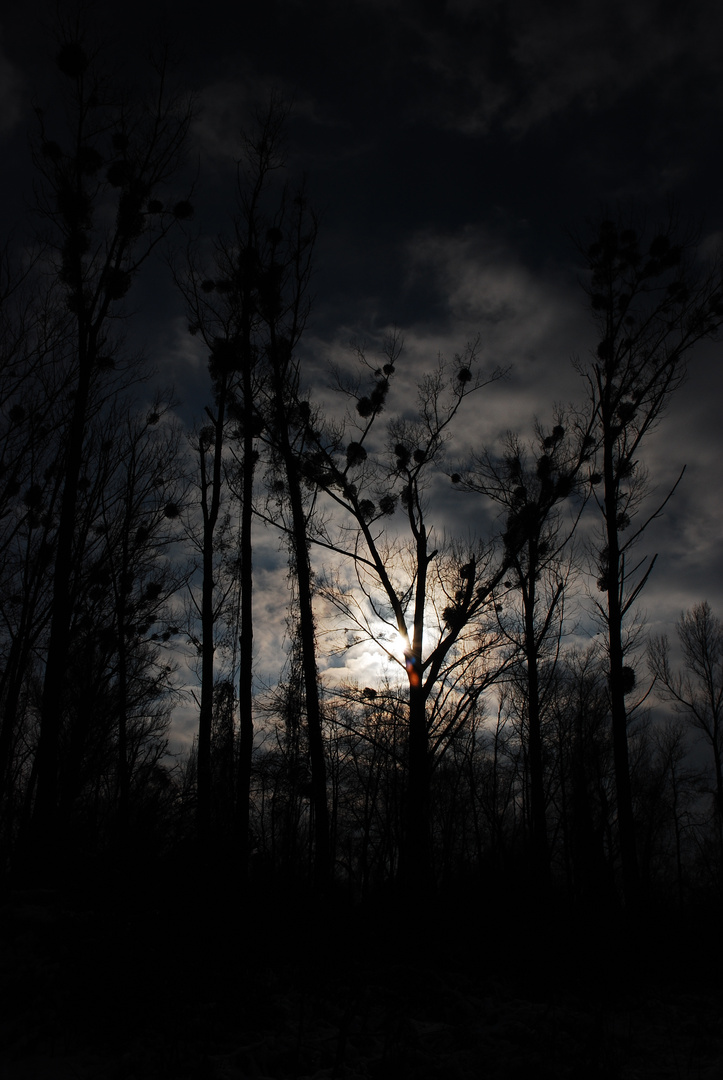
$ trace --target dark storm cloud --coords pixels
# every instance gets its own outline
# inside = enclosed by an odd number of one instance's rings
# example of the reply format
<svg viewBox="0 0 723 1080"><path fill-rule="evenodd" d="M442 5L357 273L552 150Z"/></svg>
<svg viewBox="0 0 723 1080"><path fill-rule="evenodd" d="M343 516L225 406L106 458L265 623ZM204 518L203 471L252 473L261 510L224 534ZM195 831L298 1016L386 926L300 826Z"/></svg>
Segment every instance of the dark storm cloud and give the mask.
<svg viewBox="0 0 723 1080"><path fill-rule="evenodd" d="M680 6L662 2L635 3L617 2L603 4L596 0L539 4L531 0L479 3L465 0L429 7L409 1L391 4L368 0L359 0L353 7L365 17L376 18L387 33L382 36L383 71L395 70L398 87L404 86L404 74L417 70L425 74L406 83L417 105L409 110L426 124L433 120L467 133L484 133L495 120L518 134L574 108L588 114L600 113L637 88L647 88L676 115L675 106L683 101L701 111L715 101L723 64L718 46L723 19L720 6L703 1Z"/></svg>
<svg viewBox="0 0 723 1080"><path fill-rule="evenodd" d="M723 611L723 500L721 486L721 460L723 453L720 425L720 404L723 399L723 372L721 368L721 343L702 345L692 357L687 384L680 390L649 444L645 459L658 499L664 498L685 466L685 472L670 502L652 528L646 549L660 554L644 600L654 632L665 632L683 609L706 598L716 612Z"/></svg>
<svg viewBox="0 0 723 1080"><path fill-rule="evenodd" d="M23 111L22 93L24 88L22 75L19 70L6 56L3 47L3 36L0 30L0 137L6 132L12 131L20 121Z"/></svg>

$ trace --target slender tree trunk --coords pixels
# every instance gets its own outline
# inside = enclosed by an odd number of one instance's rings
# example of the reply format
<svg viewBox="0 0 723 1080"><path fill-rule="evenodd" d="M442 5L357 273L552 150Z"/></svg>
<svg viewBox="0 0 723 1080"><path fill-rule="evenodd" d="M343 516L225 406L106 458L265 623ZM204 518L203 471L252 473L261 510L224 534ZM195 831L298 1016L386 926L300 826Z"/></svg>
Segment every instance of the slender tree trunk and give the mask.
<svg viewBox="0 0 723 1080"><path fill-rule="evenodd" d="M322 890L327 884L331 874L329 824L326 783L326 772L316 656L316 637L312 603L312 583L305 517L299 480L289 448L287 463L287 474L292 515L293 542L298 586L299 616L311 775L312 801L314 820L314 884Z"/></svg>
<svg viewBox="0 0 723 1080"><path fill-rule="evenodd" d="M431 798L430 794L431 768L426 709L426 692L423 678L422 661L424 638L424 619L429 558L426 531L423 524L413 523L417 553L417 578L415 590L413 639L410 653L405 657L409 682L409 731L406 815L406 835L399 867L403 890L411 897L427 895L432 889L433 882L430 825Z"/></svg>
<svg viewBox="0 0 723 1080"><path fill-rule="evenodd" d="M243 488L242 492L240 552L241 556L239 666L239 729L236 794L237 826L240 850L239 854L241 874L244 878L248 870L250 818L250 790L254 732L253 714L253 581L251 528L253 515L252 494L256 455L253 434L253 415L250 365L247 361L244 371L244 388L245 422L243 448Z"/></svg>
<svg viewBox="0 0 723 1080"><path fill-rule="evenodd" d="M117 833L116 838L122 865L126 860L128 852L130 804L130 774L128 744L128 641L126 630L128 615L128 599L131 575L129 547L133 500L136 476L135 447L130 453L128 465L124 520L121 540L120 565L116 588L116 620L118 643L118 676L117 680L118 700L118 782Z"/></svg>
<svg viewBox="0 0 723 1080"><path fill-rule="evenodd" d="M640 897L640 882L631 789L624 674L624 651L622 639L622 571L616 518L617 512L616 486L614 470L612 440L606 436L604 448L604 467L606 538L608 542L608 563L607 576L609 687L614 764L616 787L617 827L622 869L624 899L626 907L632 911L638 908Z"/></svg>
<svg viewBox="0 0 723 1080"><path fill-rule="evenodd" d="M533 867L534 875L538 885L545 888L549 883L549 853L546 822L546 814L544 784L543 751L539 695L539 676L536 651L534 647L527 657L528 671L528 715L529 735L530 811Z"/></svg>
<svg viewBox="0 0 723 1080"><path fill-rule="evenodd" d="M211 831L211 744L213 712L214 658L215 654L213 601L214 597L213 561L213 529L205 525L204 548L202 557L203 573L201 605L201 677L197 758L197 819L198 837L201 851L207 850Z"/></svg>
<svg viewBox="0 0 723 1080"><path fill-rule="evenodd" d="M118 814L117 837L122 863L126 859L128 852L130 801L130 775L128 745L128 663L126 631L126 615L127 599L125 591L125 582L127 562L127 537L123 537L124 568L118 605L118 632L119 636L118 649Z"/></svg>
<svg viewBox="0 0 723 1080"><path fill-rule="evenodd" d="M291 345L278 337L274 323L270 320L270 357L272 365L274 428L275 444L283 465L292 520L291 542L297 578L300 633L311 779L311 802L313 813L314 847L314 884L322 892L331 881L330 830L322 718L316 652L316 634L312 598L312 581L307 524L298 466L290 438L288 405L297 401L297 378L292 366Z"/></svg>
<svg viewBox="0 0 723 1080"><path fill-rule="evenodd" d="M197 754L197 824L201 858L204 862L210 851L211 839L211 810L212 788L211 747L213 716L215 642L214 638L215 618L214 541L221 499L223 435L225 422L226 383L225 378L219 383L217 414L213 422L214 434L213 460L211 478L207 477L204 445L199 445L202 490L201 495L203 522L201 621L201 684Z"/></svg>
<svg viewBox="0 0 723 1080"><path fill-rule="evenodd" d="M618 834L623 876L623 887L626 906L634 911L639 901L639 874L630 776L629 753L627 731L627 718L622 680L623 654L619 624L610 628L610 694L614 765L615 769Z"/></svg>
<svg viewBox="0 0 723 1080"><path fill-rule="evenodd" d="M414 684L414 672L410 676L409 703L409 733L406 814L406 833L400 870L403 890L410 895L421 895L429 891L432 881L430 824L430 771L426 707L424 691L421 681Z"/></svg>
<svg viewBox="0 0 723 1080"><path fill-rule="evenodd" d="M549 886L549 853L547 833L544 782L543 751L540 705L538 656L535 622L535 608L536 604L535 579L538 564L534 542L531 542L527 586L524 590L524 649L527 665L528 716L529 738L528 756L530 775L530 813L533 872L536 883L542 888Z"/></svg>

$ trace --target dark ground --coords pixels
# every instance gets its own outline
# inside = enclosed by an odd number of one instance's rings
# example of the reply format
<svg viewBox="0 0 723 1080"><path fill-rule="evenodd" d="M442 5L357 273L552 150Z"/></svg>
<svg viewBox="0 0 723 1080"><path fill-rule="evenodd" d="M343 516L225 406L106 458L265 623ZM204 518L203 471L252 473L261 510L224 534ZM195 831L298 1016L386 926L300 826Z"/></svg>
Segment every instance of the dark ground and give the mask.
<svg viewBox="0 0 723 1080"><path fill-rule="evenodd" d="M627 930L601 915L581 923L524 909L478 908L470 898L446 910L434 903L423 916L424 932L416 930L406 911L357 909L340 898L306 906L280 888L255 897L251 914L214 896L200 899L179 888L145 896L141 888L5 891L0 910L0 1075L7 1080L156 1080L240 1080L244 1078L377 1078L381 1080L549 1080L557 1078L720 1080L723 1076L723 991L721 987L720 913L712 909L682 916L648 916Z"/></svg>

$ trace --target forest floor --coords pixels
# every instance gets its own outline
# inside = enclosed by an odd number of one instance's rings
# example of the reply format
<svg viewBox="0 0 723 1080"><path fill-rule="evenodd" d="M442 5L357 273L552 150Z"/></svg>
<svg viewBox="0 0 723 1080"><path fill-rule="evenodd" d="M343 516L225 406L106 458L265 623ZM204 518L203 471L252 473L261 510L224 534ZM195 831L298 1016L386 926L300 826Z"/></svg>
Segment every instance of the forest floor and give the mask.
<svg viewBox="0 0 723 1080"><path fill-rule="evenodd" d="M184 893L160 900L140 895L100 899L34 889L0 896L0 1075L7 1080L278 1080L310 1078L393 1080L547 1080L562 1078L720 1080L723 1075L723 993L720 964L719 925L661 925L628 933L597 923L584 926L500 911L480 916L471 905L429 911L421 927L331 902L328 909L298 905L291 894L254 907L254 915L232 906L202 907Z"/></svg>

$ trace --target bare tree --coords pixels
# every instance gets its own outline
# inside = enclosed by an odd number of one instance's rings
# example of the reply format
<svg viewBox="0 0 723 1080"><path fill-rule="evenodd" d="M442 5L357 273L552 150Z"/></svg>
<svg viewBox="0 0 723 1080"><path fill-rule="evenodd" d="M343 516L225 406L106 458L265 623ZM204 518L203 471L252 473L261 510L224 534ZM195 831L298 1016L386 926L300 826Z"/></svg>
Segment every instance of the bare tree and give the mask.
<svg viewBox="0 0 723 1080"><path fill-rule="evenodd" d="M613 809L614 782L606 680L600 656L593 646L583 651L573 648L564 651L556 668L551 707L556 732L559 781L556 799L564 848L564 859L572 897L579 907L595 909L607 905L612 897Z"/></svg>
<svg viewBox="0 0 723 1080"><path fill-rule="evenodd" d="M89 420L107 378L130 379L130 371L120 369L116 322L135 277L155 246L174 224L193 213L186 199L166 209L160 196L179 167L190 116L188 104L168 96L166 63L158 67L157 91L152 100L131 107L104 79L101 54L93 47L82 17L60 26L61 41L56 61L61 81L58 98L66 111L57 142L51 135L52 115L38 108L38 130L33 156L38 180L36 209L45 222L46 257L59 282L69 330L65 346L71 374L70 413L62 444L62 491L59 502L52 590L53 603L44 674L33 830L39 843L51 844L57 829L58 759L62 697L65 691L69 628L72 620L72 571L83 559L76 528Z"/></svg>
<svg viewBox="0 0 723 1080"><path fill-rule="evenodd" d="M709 604L704 601L682 614L677 622L676 629L682 653L682 668L677 670L672 666L670 645L667 636L656 637L650 643L648 651L648 667L656 682L657 691L663 699L672 702L676 710L700 733L700 737L709 747L713 762L715 818L720 857L723 861L723 623L713 613Z"/></svg>
<svg viewBox="0 0 723 1080"><path fill-rule="evenodd" d="M239 608L239 706L240 716L237 789L237 824L244 862L247 853L249 820L249 791L253 734L253 595L252 534L254 477L259 456L257 442L265 423L259 387L284 307L273 290L289 291L289 281L277 261L285 244L281 226L287 202L283 193L275 203L274 178L284 167L282 143L289 108L274 97L258 114L255 129L241 134L242 156L238 162L237 209L229 235L217 240L211 266L201 266L195 253L189 251L185 272L174 275L189 309L191 333L200 335L210 352L209 370L214 390L214 407L206 409L210 422L198 434L199 485L203 527L199 548L203 564L200 603L202 668L198 750L198 803L200 832L207 840L210 802L210 738L214 675L214 625L221 609L215 595L215 549L222 547L217 529L228 526L229 516L218 520L223 501L232 495L239 506L238 548L235 561Z"/></svg>
<svg viewBox="0 0 723 1080"><path fill-rule="evenodd" d="M208 804L210 717L213 681L214 569L214 548L222 493L229 490L240 506L239 548L235 564L239 579L240 613L239 691L240 713L237 798L239 832L243 847L247 844L253 725L252 529L254 480L260 436L267 448L275 478L278 513L288 514L290 551L298 584L297 598L305 683L304 692L312 769L317 875L320 881L328 878L329 866L326 796L305 503L296 456L301 414L297 346L309 313L308 288L317 226L302 189L292 194L276 177L285 173L284 140L289 107L275 97L258 114L255 127L242 135L242 154L238 164L238 206L229 237L218 239L212 268L206 272L190 260L188 273L179 282L191 312L191 332L201 333L211 352L210 369L216 396L215 410L207 410L211 424L200 432L201 498L203 517L202 642L203 665L198 760L199 812ZM206 475L206 454L214 463Z"/></svg>
<svg viewBox="0 0 723 1080"><path fill-rule="evenodd" d="M303 396L298 346L311 310L310 286L318 225L303 184L292 194L285 186L265 212L259 206L254 223L254 247L249 251L257 306L267 336L263 354L266 377L264 381L263 437L270 454L273 495L280 517L275 523L286 532L292 573L295 579L307 733L314 832L314 875L317 888L325 889L331 874L329 823L322 712L318 674L316 628L313 606L313 577L309 555L309 521L314 509L309 503L301 463L312 417L311 408ZM273 100L257 138L250 141L248 150L253 166L267 182L271 171L279 166L287 110L278 102Z"/></svg>
<svg viewBox="0 0 723 1080"><path fill-rule="evenodd" d="M0 709L3 718L0 733L0 799L5 825L17 816L19 786L10 780L17 743L22 726L28 675L42 649L51 611L50 588L55 542L55 519L63 481L58 465L58 443L64 429L69 377L65 353L69 317L59 301L57 284L45 289L37 273L37 261L22 270L7 244L0 253Z"/></svg>
<svg viewBox="0 0 723 1080"><path fill-rule="evenodd" d="M180 431L169 418L171 403L158 397L145 410L134 409L113 426L117 428L112 443L114 474L103 478L96 532L103 542L94 565L94 589L99 600L106 589L103 634L113 647L114 667L113 683L117 714L118 780L118 839L124 851L128 832L134 755L131 734L133 714L143 700L141 685L154 687L149 696L154 699L164 688L170 701L174 697L169 677L172 666L160 659L157 647L150 642L167 643L180 632L168 605L184 585L189 571L173 550L180 537L178 520L184 495L183 464L179 451Z"/></svg>
<svg viewBox="0 0 723 1080"><path fill-rule="evenodd" d="M567 521L563 522L560 506L574 494L581 495L583 466L589 461L595 443L588 429L566 431L565 418L561 413L549 432L538 425L537 439L532 448L532 464L518 438L510 433L502 456L488 451L478 456L463 477L456 473L451 477L465 491L481 492L501 508L504 515L503 558L510 576L494 591L498 622L511 650L511 658L524 664L517 679L522 695L522 721L526 730L525 747L529 765L530 801L530 843L534 873L540 886L546 884L549 874L549 849L547 836L542 729L544 709L554 675L563 632L565 605L569 582L574 573L574 562L569 549L585 500L579 498Z"/></svg>
<svg viewBox="0 0 723 1080"><path fill-rule="evenodd" d="M616 778L618 823L625 903L633 909L639 902L639 877L629 770L626 697L634 688L635 676L630 657L636 640L627 632L633 608L651 573L655 560L632 558L633 550L671 495L651 510L645 497L650 491L640 455L646 437L656 425L686 374L687 355L698 341L715 333L723 318L720 262L706 269L695 263L695 236L682 236L673 215L652 232L637 220L604 220L595 227L593 238L580 246L590 275L584 284L600 339L590 364L579 367L588 384L595 439L599 449L599 469L591 476L600 517L600 539L597 551L598 587L604 598L595 605L605 630L609 668L609 688Z"/></svg>
<svg viewBox="0 0 723 1080"><path fill-rule="evenodd" d="M405 841L399 875L409 890L428 889L431 883L430 788L434 758L493 675L478 660L494 646L484 628L492 591L505 572L490 567L490 554L483 544L473 540L464 550L435 537L429 514L428 494L449 432L467 395L500 376L495 371L484 380L474 375L475 345L451 364L441 363L420 383L416 418L396 417L388 426L386 446L373 451L370 433L384 406L402 348L400 337L394 336L386 343L384 361L378 369L358 350L363 373L374 373L370 390L359 382L340 386L354 403L349 429L323 432L309 423L303 467L307 484L323 490L335 516L318 520L312 541L350 562L356 581L351 589L329 578L321 592L347 622L351 641L373 640L391 662L406 670L408 689L408 756ZM385 522L400 505L403 513L403 530ZM451 712L443 707L458 698Z"/></svg>
<svg viewBox="0 0 723 1080"><path fill-rule="evenodd" d="M636 815L640 836L641 870L647 893L659 897L676 896L680 907L684 904L693 879L696 845L700 838L700 794L707 789L709 779L701 768L696 768L690 757L691 743L686 723L679 717L669 717L663 722L649 725L642 733L642 753L638 752L632 776Z"/></svg>
<svg viewBox="0 0 723 1080"><path fill-rule="evenodd" d="M232 408L244 410L242 388L252 365L252 322L245 297L233 288L233 267L228 267L229 252L220 244L213 265L217 279L210 279L189 254L186 275L176 274L176 281L188 304L191 333L200 335L209 350L208 366L214 393L214 406L206 406L207 421L191 437L197 464L197 482L200 528L192 512L188 524L188 535L201 563L200 600L191 592L192 603L200 625L200 634L191 633L200 655L200 691L196 778L197 818L200 849L205 859L211 840L212 775L211 750L216 675L217 629L229 599L236 595L234 576L223 573L223 563L228 561L233 513L229 506L230 494L227 478L228 447ZM243 636L250 634L251 596L250 534L242 528L242 551L236 555L243 567L240 590L244 615L242 635L244 657L250 665L250 645ZM242 493L243 521L250 527L251 504L249 477ZM244 695L241 725L252 724L251 705ZM253 483L253 449L247 458ZM250 669L244 683L250 691ZM243 792L239 792L239 803L243 803Z"/></svg>

